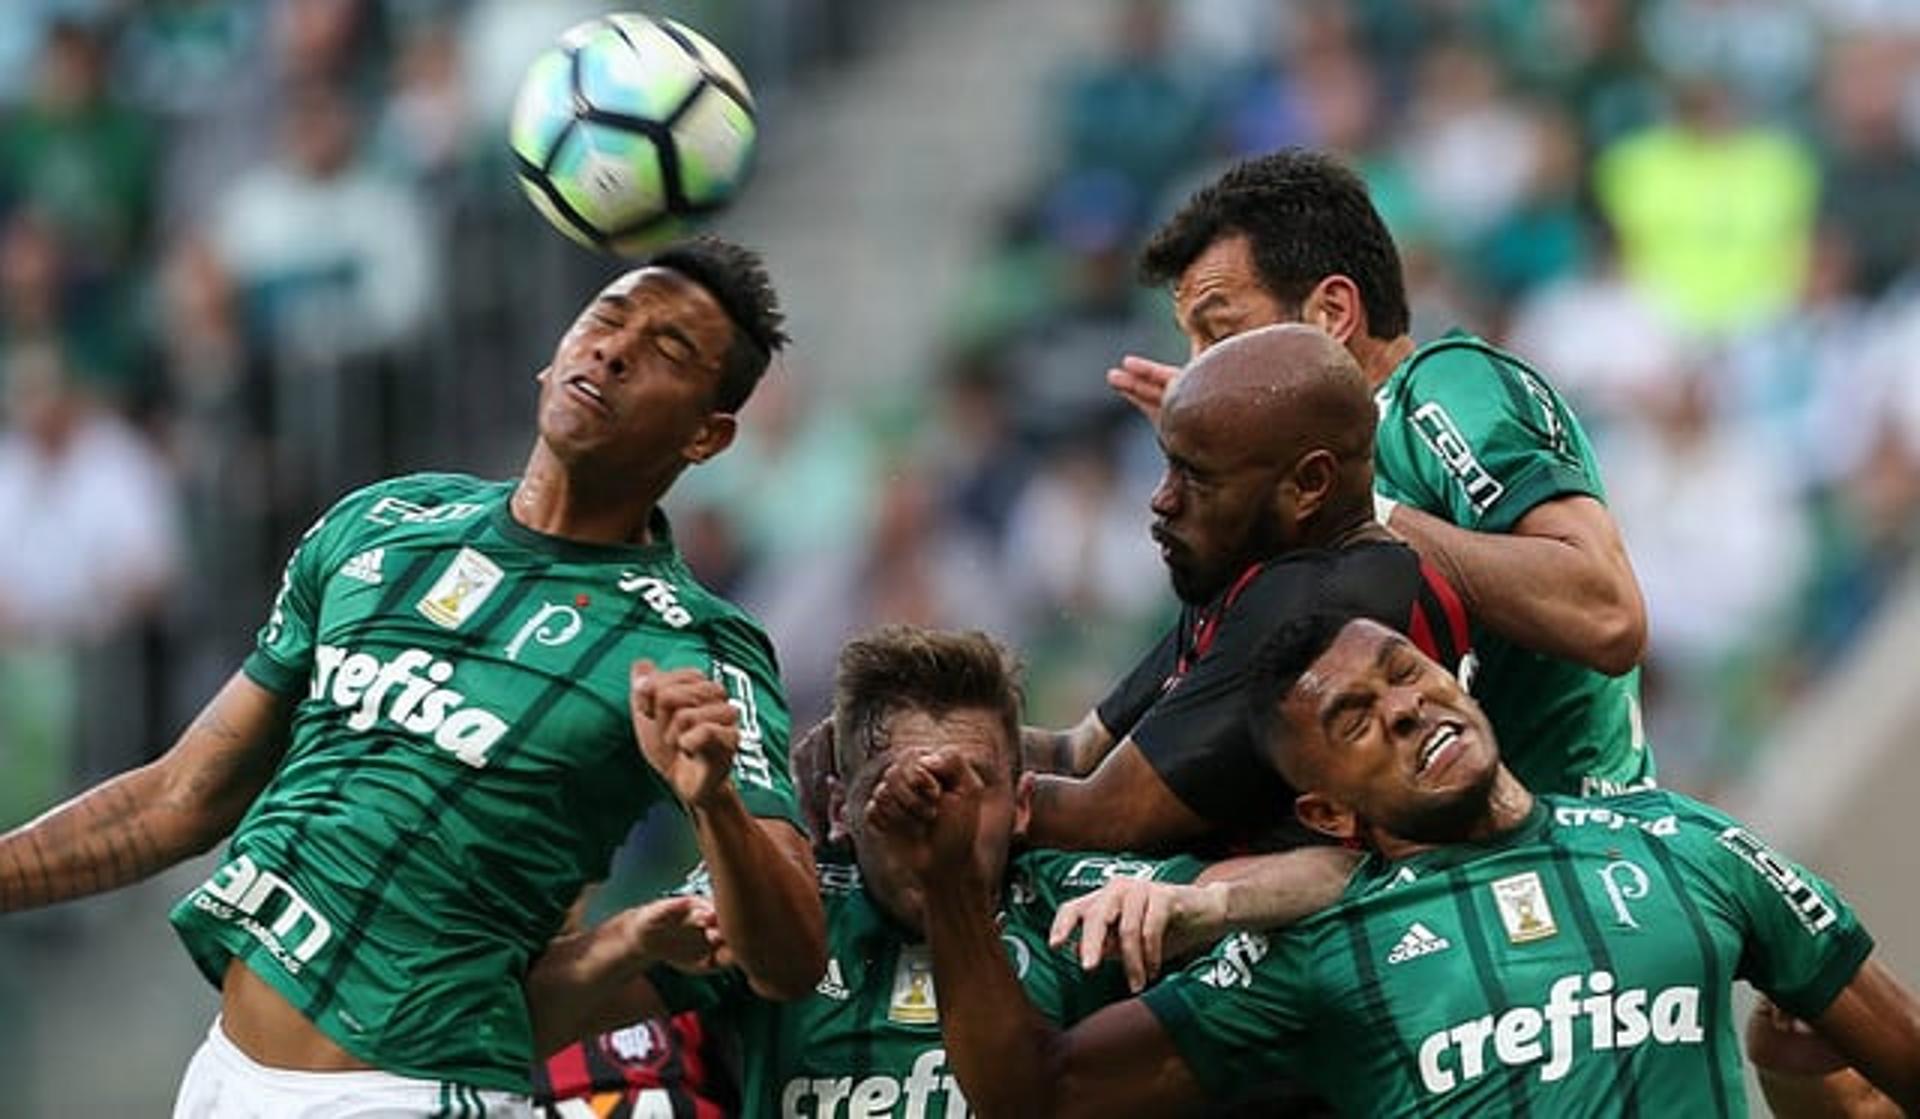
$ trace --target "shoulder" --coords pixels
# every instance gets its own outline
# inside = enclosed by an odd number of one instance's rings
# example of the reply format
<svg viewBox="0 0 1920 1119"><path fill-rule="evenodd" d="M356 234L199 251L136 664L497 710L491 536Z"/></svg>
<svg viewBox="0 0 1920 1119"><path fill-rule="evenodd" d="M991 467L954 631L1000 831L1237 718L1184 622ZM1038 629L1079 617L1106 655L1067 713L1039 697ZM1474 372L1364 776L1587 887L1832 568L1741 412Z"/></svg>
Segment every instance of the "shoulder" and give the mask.
<svg viewBox="0 0 1920 1119"><path fill-rule="evenodd" d="M1512 381L1539 377L1525 361L1477 336L1463 332L1452 332L1417 348L1402 364L1382 389L1382 393L1391 397L1425 397L1454 388L1484 384L1487 380Z"/></svg>
<svg viewBox="0 0 1920 1119"><path fill-rule="evenodd" d="M1010 905L1041 905L1051 909L1075 897L1095 891L1113 879L1128 878L1186 882L1198 872L1199 861L1185 858L1159 859L1134 854L1036 849L1015 856L1009 868L1008 897Z"/></svg>
<svg viewBox="0 0 1920 1119"><path fill-rule="evenodd" d="M453 473L417 473L380 480L350 492L335 503L329 517L344 513L360 513L370 523L388 525L435 522L454 516L479 512L488 502L501 496L513 483Z"/></svg>

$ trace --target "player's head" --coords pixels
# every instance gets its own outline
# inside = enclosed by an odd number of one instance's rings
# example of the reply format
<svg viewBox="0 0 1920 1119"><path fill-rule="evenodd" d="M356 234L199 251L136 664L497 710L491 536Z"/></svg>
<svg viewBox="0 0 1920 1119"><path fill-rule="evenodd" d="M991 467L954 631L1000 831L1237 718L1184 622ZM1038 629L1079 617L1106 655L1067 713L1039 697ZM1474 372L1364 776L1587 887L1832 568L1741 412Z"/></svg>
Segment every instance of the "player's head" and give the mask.
<svg viewBox="0 0 1920 1119"><path fill-rule="evenodd" d="M636 482L664 472L668 479L686 465L707 460L730 445L736 430L736 415L786 340L774 290L756 253L716 238L704 237L672 246L611 282L583 310L560 341L549 367L541 373L540 427L543 440L563 462L594 462L611 472L632 471Z"/></svg>
<svg viewBox="0 0 1920 1119"><path fill-rule="evenodd" d="M1303 823L1332 837L1376 840L1381 835L1421 844L1464 840L1486 816L1500 766L1497 742L1484 713L1454 677L1399 633L1373 620L1319 612L1283 624L1259 653L1248 673L1246 685L1252 729L1281 773L1300 792L1294 809Z"/></svg>
<svg viewBox="0 0 1920 1119"><path fill-rule="evenodd" d="M831 786L829 812L834 832L850 835L867 888L897 918L918 925L921 910L919 893L892 858L885 834L866 826L865 805L887 765L922 751L956 755L977 773L985 786L974 857L986 881L999 882L1014 838L1026 830L1031 783L1022 778L1019 746L1021 696L1015 661L1001 645L980 632L956 633L895 624L870 632L848 643L839 657L833 720L836 777Z"/></svg>
<svg viewBox="0 0 1920 1119"><path fill-rule="evenodd" d="M1159 435L1167 467L1151 498L1152 530L1177 594L1188 603L1205 602L1221 591L1247 566L1300 547L1326 544L1334 535L1371 516L1372 459L1376 412L1366 381L1349 352L1316 328L1296 324L1261 328L1238 336L1199 355L1175 382L1163 405Z"/></svg>
<svg viewBox="0 0 1920 1119"><path fill-rule="evenodd" d="M1398 252L1361 178L1330 156L1299 149L1287 149L1241 163L1198 192L1158 231L1142 253L1140 273L1146 284L1172 286L1178 323L1196 355L1222 339L1254 327L1283 322L1308 322L1349 345L1357 334L1389 341L1409 332L1409 312Z"/></svg>

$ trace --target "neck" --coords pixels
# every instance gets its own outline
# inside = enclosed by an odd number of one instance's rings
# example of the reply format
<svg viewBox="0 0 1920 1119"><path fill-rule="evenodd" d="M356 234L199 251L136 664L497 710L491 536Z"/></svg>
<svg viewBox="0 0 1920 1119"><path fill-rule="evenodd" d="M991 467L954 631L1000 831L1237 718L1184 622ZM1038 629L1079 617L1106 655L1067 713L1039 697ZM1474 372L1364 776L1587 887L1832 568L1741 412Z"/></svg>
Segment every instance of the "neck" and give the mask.
<svg viewBox="0 0 1920 1119"><path fill-rule="evenodd" d="M1377 339L1360 333L1348 341L1347 348L1361 368L1371 388L1377 389L1388 380L1392 373L1416 347L1411 335L1403 334L1391 339Z"/></svg>
<svg viewBox="0 0 1920 1119"><path fill-rule="evenodd" d="M1351 515L1331 523L1336 526L1312 535L1304 544L1308 547L1337 551L1362 543L1394 540L1394 536L1375 520L1370 508L1357 510Z"/></svg>
<svg viewBox="0 0 1920 1119"><path fill-rule="evenodd" d="M1533 794L1502 764L1497 772L1483 812L1461 837L1452 843L1474 843L1492 840L1521 826L1530 815L1536 802ZM1385 859L1396 860L1449 845L1445 843L1419 842L1402 838L1375 827L1369 837L1370 843Z"/></svg>
<svg viewBox="0 0 1920 1119"><path fill-rule="evenodd" d="M663 476L610 484L588 477L590 472L574 468L557 457L541 442L537 442L509 505L514 520L536 532L573 541L596 544L651 544L650 522L655 509L678 473L677 467Z"/></svg>

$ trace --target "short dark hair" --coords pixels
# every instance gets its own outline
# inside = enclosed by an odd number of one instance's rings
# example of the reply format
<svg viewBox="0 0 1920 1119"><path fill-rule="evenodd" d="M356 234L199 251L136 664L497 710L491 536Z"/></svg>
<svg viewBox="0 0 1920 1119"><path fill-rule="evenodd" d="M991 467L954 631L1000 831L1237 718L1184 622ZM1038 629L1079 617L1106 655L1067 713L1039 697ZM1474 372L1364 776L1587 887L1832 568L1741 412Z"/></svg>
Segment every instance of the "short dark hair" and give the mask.
<svg viewBox="0 0 1920 1119"><path fill-rule="evenodd" d="M994 713L1006 735L1006 748L1014 774L1020 770L1020 722L1022 701L1018 663L1004 646L980 631L952 632L896 623L873 630L849 642L839 655L833 716L835 767L843 780L850 779L865 760L888 746L887 729L891 717L904 711L919 711L937 719L959 709L981 709Z"/></svg>
<svg viewBox="0 0 1920 1119"><path fill-rule="evenodd" d="M1410 317L1399 257L1393 241L1361 178L1332 157L1296 147L1242 162L1193 195L1153 237L1140 256L1141 281L1156 286L1174 283L1211 244L1234 235L1247 235L1262 284L1276 297L1298 305L1324 277L1338 273L1354 280L1366 311L1370 336L1380 339L1396 338L1410 331Z"/></svg>
<svg viewBox="0 0 1920 1119"><path fill-rule="evenodd" d="M708 291L723 308L734 327L734 337L724 360L714 407L721 412L735 412L747 401L771 362L772 355L790 341L783 329L784 315L761 257L750 249L717 237L705 235L670 245L646 259L646 266L670 269L690 279Z"/></svg>
<svg viewBox="0 0 1920 1119"><path fill-rule="evenodd" d="M1329 649L1345 626L1362 615L1332 611L1318 611L1283 622L1255 653L1244 678L1247 726L1255 744L1271 759L1287 782L1302 792L1310 786L1312 778L1291 748L1295 743L1279 710L1309 666Z"/></svg>

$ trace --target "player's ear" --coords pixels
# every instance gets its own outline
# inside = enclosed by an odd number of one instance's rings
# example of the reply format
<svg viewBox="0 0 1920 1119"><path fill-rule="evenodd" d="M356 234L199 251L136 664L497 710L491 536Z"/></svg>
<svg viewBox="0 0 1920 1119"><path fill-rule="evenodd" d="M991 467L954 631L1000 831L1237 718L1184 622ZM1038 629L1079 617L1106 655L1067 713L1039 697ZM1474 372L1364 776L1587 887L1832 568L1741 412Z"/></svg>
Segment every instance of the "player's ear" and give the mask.
<svg viewBox="0 0 1920 1119"><path fill-rule="evenodd" d="M1291 473L1293 496L1294 516L1303 521L1319 512L1324 506L1336 487L1339 475L1339 463L1333 453L1325 448L1315 448L1297 460Z"/></svg>
<svg viewBox="0 0 1920 1119"><path fill-rule="evenodd" d="M1298 795L1295 804L1296 817L1310 829L1336 839L1347 840L1357 835L1358 825L1357 817L1353 811L1317 792L1309 792Z"/></svg>
<svg viewBox="0 0 1920 1119"><path fill-rule="evenodd" d="M1031 772L1022 772L1017 778L1015 786L1013 825L1013 837L1016 842L1024 841L1027 830L1030 823L1033 795L1036 784L1035 775Z"/></svg>
<svg viewBox="0 0 1920 1119"><path fill-rule="evenodd" d="M836 774L829 774L826 778L827 800L827 830L826 843L830 845L843 843L850 839L850 830L847 824L845 786Z"/></svg>
<svg viewBox="0 0 1920 1119"><path fill-rule="evenodd" d="M712 412L707 415L683 451L684 457L691 463L703 463L724 451L731 445L737 433L737 419L732 413Z"/></svg>
<svg viewBox="0 0 1920 1119"><path fill-rule="evenodd" d="M1356 283L1349 277L1337 273L1325 277L1310 291L1303 305L1301 320L1322 330L1344 345L1365 329L1366 321L1365 307Z"/></svg>

